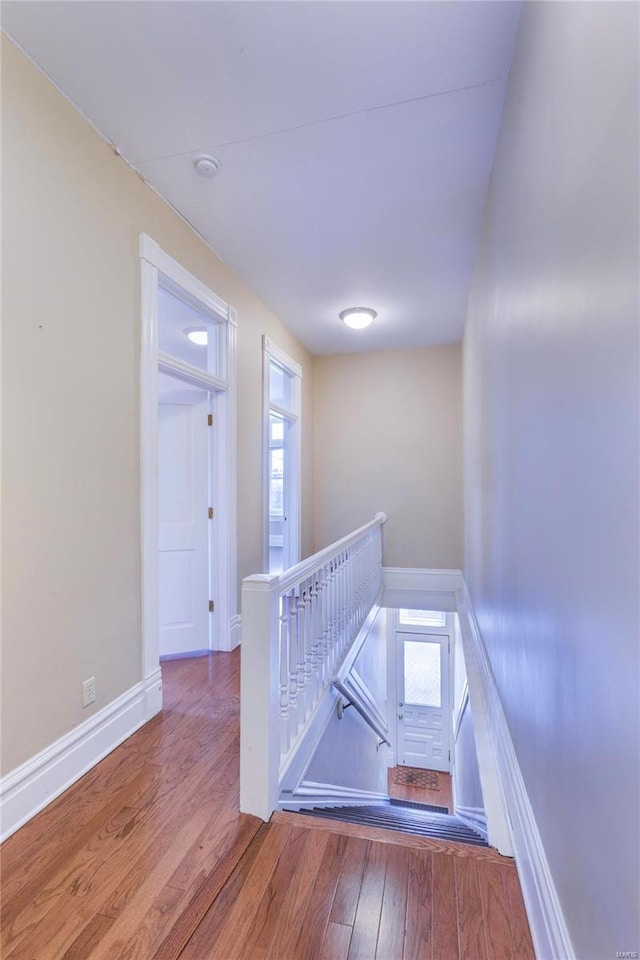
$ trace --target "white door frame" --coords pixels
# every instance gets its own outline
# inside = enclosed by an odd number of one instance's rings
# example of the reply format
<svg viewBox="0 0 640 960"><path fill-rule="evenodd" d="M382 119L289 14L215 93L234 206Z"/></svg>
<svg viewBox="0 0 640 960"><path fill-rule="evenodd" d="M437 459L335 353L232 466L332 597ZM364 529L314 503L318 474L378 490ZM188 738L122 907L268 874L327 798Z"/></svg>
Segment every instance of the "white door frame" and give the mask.
<svg viewBox="0 0 640 960"><path fill-rule="evenodd" d="M161 249L157 242L145 234L140 234L141 283L141 536L142 570L142 666L144 679L156 675L159 667L158 606L158 449L157 428L158 402L157 373L161 370L210 392L214 409L214 468L213 485L216 492L216 525L212 562L215 584L215 606L217 649L232 650L239 643L240 625L237 602L236 438L236 315L233 309ZM225 379L211 376L158 351L158 288L160 281L178 291L195 306L215 315L226 327Z"/></svg>
<svg viewBox="0 0 640 960"><path fill-rule="evenodd" d="M448 637L449 705L447 721L449 728L451 755L448 772L452 774L453 746L453 679L454 675L453 664L453 643L454 621L453 614L447 612L444 626L432 624L422 626L413 624L400 624L400 609L388 609L387 630L387 656L388 702L394 708L389 710L389 738L392 744L394 766L399 765L398 744L398 705L399 701L398 678L398 633L422 635L433 634Z"/></svg>
<svg viewBox="0 0 640 960"><path fill-rule="evenodd" d="M401 746L404 741L404 723L399 720L399 711L406 712L406 703L404 661L404 642L409 641L425 643L437 643L440 648L441 663L446 670L446 675L441 682L441 690L443 702L440 709L442 718L442 730L446 741L445 745L447 753L440 762L443 766L425 764L423 768L437 770L451 774L452 732L451 683L450 654L451 643L449 632L440 628L421 629L415 630L409 626L397 628L395 635L396 687L397 696L396 703L396 749L397 765L403 764Z"/></svg>

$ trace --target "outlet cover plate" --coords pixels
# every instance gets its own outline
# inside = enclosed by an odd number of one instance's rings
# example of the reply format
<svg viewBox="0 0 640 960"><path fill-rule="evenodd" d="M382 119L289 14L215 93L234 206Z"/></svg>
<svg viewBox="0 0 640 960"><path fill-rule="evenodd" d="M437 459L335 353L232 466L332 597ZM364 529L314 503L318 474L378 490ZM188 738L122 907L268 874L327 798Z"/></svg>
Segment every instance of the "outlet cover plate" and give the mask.
<svg viewBox="0 0 640 960"><path fill-rule="evenodd" d="M96 684L95 677L91 677L83 682L82 686L83 702L83 708L95 702L96 697Z"/></svg>

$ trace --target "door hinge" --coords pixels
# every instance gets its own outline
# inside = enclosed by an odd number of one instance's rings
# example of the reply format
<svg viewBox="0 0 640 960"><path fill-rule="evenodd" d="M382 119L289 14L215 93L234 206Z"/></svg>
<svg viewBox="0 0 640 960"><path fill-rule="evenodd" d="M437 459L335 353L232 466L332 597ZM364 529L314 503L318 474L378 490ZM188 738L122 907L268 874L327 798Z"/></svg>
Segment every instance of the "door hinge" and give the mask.
<svg viewBox="0 0 640 960"><path fill-rule="evenodd" d="M448 753L448 757L449 763L451 760L451 752L449 749Z"/></svg>
<svg viewBox="0 0 640 960"><path fill-rule="evenodd" d="M215 604L213 600L210 600L209 603L209 612L214 612L215 608Z"/></svg>
<svg viewBox="0 0 640 960"><path fill-rule="evenodd" d="M214 519L214 509L213 507L209 507L208 510L208 518L210 519Z"/></svg>
<svg viewBox="0 0 640 960"><path fill-rule="evenodd" d="M212 426L213 424L213 416L212 414L208 414L207 418L207 422L208 426Z"/></svg>

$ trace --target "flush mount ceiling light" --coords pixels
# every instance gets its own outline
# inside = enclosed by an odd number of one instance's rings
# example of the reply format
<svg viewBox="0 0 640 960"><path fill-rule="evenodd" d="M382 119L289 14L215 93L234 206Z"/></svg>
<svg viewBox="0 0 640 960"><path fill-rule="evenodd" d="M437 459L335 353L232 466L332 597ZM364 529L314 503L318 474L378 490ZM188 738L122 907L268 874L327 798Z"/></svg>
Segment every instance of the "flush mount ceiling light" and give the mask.
<svg viewBox="0 0 640 960"><path fill-rule="evenodd" d="M221 166L219 161L215 157L205 154L200 154L193 158L193 162L196 170L202 177L211 179L215 177L219 174Z"/></svg>
<svg viewBox="0 0 640 960"><path fill-rule="evenodd" d="M183 329L185 334L191 342L199 346L207 346L208 340L208 333L206 327L191 327Z"/></svg>
<svg viewBox="0 0 640 960"><path fill-rule="evenodd" d="M376 317L378 312L370 308L358 307L347 309L341 312L339 316L347 326L353 329L363 329L369 326Z"/></svg>

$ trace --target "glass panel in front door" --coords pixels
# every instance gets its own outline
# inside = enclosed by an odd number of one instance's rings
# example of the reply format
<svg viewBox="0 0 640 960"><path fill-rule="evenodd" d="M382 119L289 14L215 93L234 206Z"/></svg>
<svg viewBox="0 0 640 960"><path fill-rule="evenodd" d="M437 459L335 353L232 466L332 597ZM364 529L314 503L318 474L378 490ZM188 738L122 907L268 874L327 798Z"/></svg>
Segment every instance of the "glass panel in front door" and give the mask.
<svg viewBox="0 0 640 960"><path fill-rule="evenodd" d="M409 640L404 642L404 663L405 701L412 704L440 708L442 704L441 687L441 644Z"/></svg>

